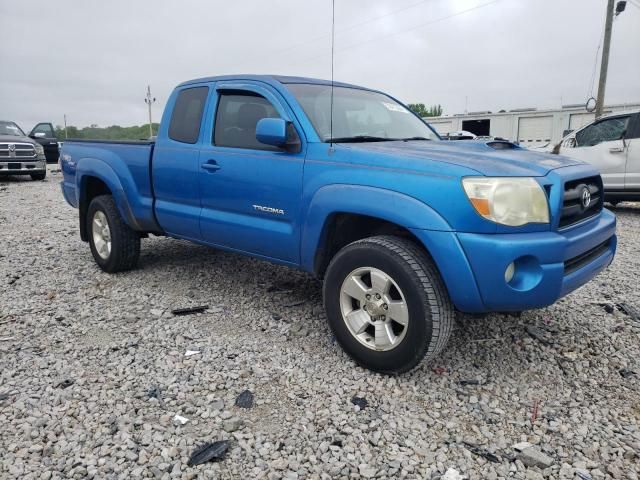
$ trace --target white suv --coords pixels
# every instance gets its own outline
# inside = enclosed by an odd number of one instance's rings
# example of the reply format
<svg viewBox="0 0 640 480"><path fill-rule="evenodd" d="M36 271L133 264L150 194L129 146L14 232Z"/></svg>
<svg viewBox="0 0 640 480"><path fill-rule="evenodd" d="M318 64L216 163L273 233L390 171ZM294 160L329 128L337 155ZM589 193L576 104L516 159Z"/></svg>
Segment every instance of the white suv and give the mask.
<svg viewBox="0 0 640 480"><path fill-rule="evenodd" d="M640 110L612 114L602 117L572 133L564 137L553 152L591 164L600 170L604 184L605 200L615 205L620 201L631 200L640 200Z"/></svg>

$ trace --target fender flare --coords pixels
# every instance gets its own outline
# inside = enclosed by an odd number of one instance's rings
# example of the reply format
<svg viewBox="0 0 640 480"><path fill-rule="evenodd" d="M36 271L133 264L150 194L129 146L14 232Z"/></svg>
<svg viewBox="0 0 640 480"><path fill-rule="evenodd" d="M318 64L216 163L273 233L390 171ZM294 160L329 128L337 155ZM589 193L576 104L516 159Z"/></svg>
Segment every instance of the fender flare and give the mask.
<svg viewBox="0 0 640 480"><path fill-rule="evenodd" d="M102 181L110 190L120 214L124 221L133 229L139 231L140 227L132 212L131 207L125 193L121 182L117 174L107 163L102 160L90 157L86 157L79 160L76 165L76 185L78 196L81 235L84 240L86 234L83 220L87 207L86 196L87 182L89 177L93 177Z"/></svg>
<svg viewBox="0 0 640 480"><path fill-rule="evenodd" d="M314 272L316 255L325 238L329 220L332 215L340 213L358 214L372 217L387 221L408 229L424 229L442 231L452 231L451 227L441 215L429 206L413 197L382 188L366 186L343 184L333 184L322 187L316 191L308 205L305 221L302 226L301 245L301 265L306 271Z"/></svg>

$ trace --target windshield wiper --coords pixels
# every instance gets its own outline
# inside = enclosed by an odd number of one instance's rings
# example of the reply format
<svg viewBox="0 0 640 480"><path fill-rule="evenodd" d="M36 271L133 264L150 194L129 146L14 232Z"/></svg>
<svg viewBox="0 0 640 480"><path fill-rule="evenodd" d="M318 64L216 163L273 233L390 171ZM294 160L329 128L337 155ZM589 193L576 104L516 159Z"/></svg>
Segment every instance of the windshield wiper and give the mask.
<svg viewBox="0 0 640 480"><path fill-rule="evenodd" d="M407 141L419 141L417 140L424 141L431 141L431 139L429 138L419 136L415 136L415 137L402 138L401 140L406 142Z"/></svg>
<svg viewBox="0 0 640 480"><path fill-rule="evenodd" d="M372 142L393 141L398 139L390 138L373 136L363 135L357 135L359 136L343 137L334 138L326 140L327 143L351 143Z"/></svg>

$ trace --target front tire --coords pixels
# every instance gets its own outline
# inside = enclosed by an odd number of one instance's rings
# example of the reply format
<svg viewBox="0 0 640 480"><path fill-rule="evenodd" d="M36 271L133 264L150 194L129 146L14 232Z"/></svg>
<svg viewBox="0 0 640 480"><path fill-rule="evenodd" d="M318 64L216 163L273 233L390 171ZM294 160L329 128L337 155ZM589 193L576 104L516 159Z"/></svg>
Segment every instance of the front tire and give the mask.
<svg viewBox="0 0 640 480"><path fill-rule="evenodd" d="M94 198L91 202L88 209L86 219L91 251L96 262L102 270L111 273L133 269L137 264L140 253L140 236L124 222L111 195L102 195Z"/></svg>
<svg viewBox="0 0 640 480"><path fill-rule="evenodd" d="M405 372L413 368L424 359L431 360L445 347L451 332L454 319L454 310L438 271L427 253L410 240L393 236L377 236L354 242L340 250L332 260L326 272L323 292L328 321L337 340L346 352L361 366L381 373L396 374Z"/></svg>
<svg viewBox="0 0 640 480"><path fill-rule="evenodd" d="M46 169L44 172L30 175L31 179L35 181L41 181L45 179L47 174Z"/></svg>

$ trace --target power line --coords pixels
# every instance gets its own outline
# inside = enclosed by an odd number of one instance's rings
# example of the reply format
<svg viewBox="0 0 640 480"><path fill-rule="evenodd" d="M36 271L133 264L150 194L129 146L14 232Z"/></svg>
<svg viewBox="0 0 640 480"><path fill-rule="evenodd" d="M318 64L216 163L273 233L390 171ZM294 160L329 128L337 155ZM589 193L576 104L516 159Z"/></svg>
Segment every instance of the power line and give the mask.
<svg viewBox="0 0 640 480"><path fill-rule="evenodd" d="M426 26L450 19L491 5L501 0L492 0L488 2L453 14L452 14L421 24L404 30L400 32L393 33L380 37L353 44L341 50L347 50L361 45L367 43L387 38L398 35L401 35L414 30L422 28Z"/></svg>
<svg viewBox="0 0 640 480"><path fill-rule="evenodd" d="M370 42L376 41L407 33L437 23L486 7L501 1L502 0L492 0L483 4L463 10L459 12L435 19L398 32L392 33L353 44L349 45L346 47L336 50L338 52L349 50ZM326 54L316 56L305 59L301 62L295 62L298 63L302 63L326 56Z"/></svg>
<svg viewBox="0 0 640 480"><path fill-rule="evenodd" d="M410 9L432 0L422 0L382 15L342 28L337 31L337 35L350 31L354 29L377 21ZM318 41L323 40L330 35L325 34L301 43L297 43L295 46L289 47L278 52L275 54L281 54L298 49L304 46L309 45Z"/></svg>
<svg viewBox="0 0 640 480"><path fill-rule="evenodd" d="M588 92L588 97L593 97L593 91L595 84L595 79L599 54L602 44L603 37L604 35L604 31L605 27L603 26L596 52L595 56L593 69L591 78L590 83L590 88Z"/></svg>

